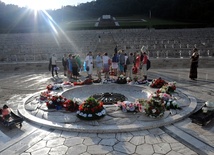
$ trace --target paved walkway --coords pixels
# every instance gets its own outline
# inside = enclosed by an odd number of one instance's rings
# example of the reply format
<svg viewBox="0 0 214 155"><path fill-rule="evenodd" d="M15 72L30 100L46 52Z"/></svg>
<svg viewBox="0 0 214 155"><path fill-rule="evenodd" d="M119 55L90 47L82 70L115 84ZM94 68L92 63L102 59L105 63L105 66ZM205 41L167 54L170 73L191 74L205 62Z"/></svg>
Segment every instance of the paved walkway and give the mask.
<svg viewBox="0 0 214 155"><path fill-rule="evenodd" d="M182 154L184 155L189 154L214 154L214 121L212 121L206 126L202 127L191 122L190 118L184 118L181 120L165 126L142 130L121 132L103 133L97 133L66 131L65 130L46 127L27 121L23 122L23 127L20 129L15 127L11 131L0 124L0 154L4 155L9 154L35 155L38 154L80 154L84 155L91 154L140 154L150 154L154 155L163 154L171 155ZM41 73L34 73L2 72L0 75L0 103L2 104L7 103L16 113L18 105L22 104L29 97L33 94L44 89L47 84L51 83L50 73L45 72ZM188 75L189 69L176 69L159 70L157 69L149 71L149 77L154 78L162 77L164 79L168 81L176 81L179 89L184 90L187 96L195 98L197 102L196 110L200 108L206 100L214 101L214 93L213 89L214 83L214 77L213 68L208 69L199 69L199 77L197 81L192 81L188 79ZM61 78L65 79L62 75Z"/></svg>

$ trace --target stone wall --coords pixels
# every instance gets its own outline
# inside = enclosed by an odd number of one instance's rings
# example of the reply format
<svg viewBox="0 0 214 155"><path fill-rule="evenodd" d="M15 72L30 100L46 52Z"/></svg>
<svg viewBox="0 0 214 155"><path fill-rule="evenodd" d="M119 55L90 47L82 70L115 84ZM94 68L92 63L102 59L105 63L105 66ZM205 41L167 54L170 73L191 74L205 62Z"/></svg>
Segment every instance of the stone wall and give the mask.
<svg viewBox="0 0 214 155"><path fill-rule="evenodd" d="M214 28L208 28L204 29L186 29L160 30L150 29L152 30L144 29L122 29L100 30L84 30L72 31L49 33L38 33L0 34L0 62L28 62L47 61L54 52L60 61L64 53L68 54L70 53L79 54L83 59L88 51L97 52L108 52L110 57L113 54L115 45L118 45L118 49L124 49L126 53L135 52L140 52L141 47L145 46L148 52L150 58L187 58L191 55L192 48L197 47L199 50L199 54L204 57L214 56ZM101 42L99 42L98 36L101 36Z"/></svg>
<svg viewBox="0 0 214 155"><path fill-rule="evenodd" d="M23 62L5 63L0 63L0 70L1 72L8 71L48 71L48 61L43 61L41 62ZM167 58L161 59L163 58L154 59L152 58L150 59L151 63L151 69L155 69L168 68L172 69L173 68L189 68L190 66L190 59L184 58L175 58L169 59L171 58L165 59ZM201 57L199 61L199 68L213 68L214 66L214 59L213 57L205 58ZM61 61L58 61L57 65L60 67L60 72L63 72L62 68L63 69Z"/></svg>

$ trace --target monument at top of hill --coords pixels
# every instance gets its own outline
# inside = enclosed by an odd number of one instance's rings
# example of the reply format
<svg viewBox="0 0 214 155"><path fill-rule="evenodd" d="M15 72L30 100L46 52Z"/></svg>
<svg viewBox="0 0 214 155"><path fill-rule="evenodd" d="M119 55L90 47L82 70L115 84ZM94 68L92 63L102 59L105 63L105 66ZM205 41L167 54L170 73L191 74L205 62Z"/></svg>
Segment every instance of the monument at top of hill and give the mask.
<svg viewBox="0 0 214 155"><path fill-rule="evenodd" d="M115 18L110 15L102 15L102 17L98 18L98 22L94 25L97 27L112 27L119 26L118 22L116 22Z"/></svg>

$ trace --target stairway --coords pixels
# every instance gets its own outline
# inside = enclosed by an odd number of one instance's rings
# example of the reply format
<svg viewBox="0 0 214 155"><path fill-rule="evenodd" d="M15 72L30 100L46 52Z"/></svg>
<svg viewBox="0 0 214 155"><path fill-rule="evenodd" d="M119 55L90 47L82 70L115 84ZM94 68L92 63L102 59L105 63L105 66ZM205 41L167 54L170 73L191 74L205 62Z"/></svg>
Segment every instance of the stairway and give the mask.
<svg viewBox="0 0 214 155"><path fill-rule="evenodd" d="M109 56L113 56L114 50L115 47L117 43L115 41L111 33L111 31L105 30L107 31L103 31L103 33L99 34L100 38L100 39L97 44L96 52L101 52L103 55L106 51L107 52Z"/></svg>

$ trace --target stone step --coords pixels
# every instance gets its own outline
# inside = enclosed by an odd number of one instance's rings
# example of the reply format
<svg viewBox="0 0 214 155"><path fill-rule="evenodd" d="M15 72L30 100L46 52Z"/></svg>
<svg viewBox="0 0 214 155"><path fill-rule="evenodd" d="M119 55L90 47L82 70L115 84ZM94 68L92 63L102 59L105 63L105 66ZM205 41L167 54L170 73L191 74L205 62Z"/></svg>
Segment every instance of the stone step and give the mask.
<svg viewBox="0 0 214 155"><path fill-rule="evenodd" d="M162 131L163 130L171 136L175 138L186 146L193 150L194 151L201 155L209 155L214 154L214 147L210 145L204 141L203 141L197 137L190 134L184 130L181 129L173 125L168 125L170 126L161 127Z"/></svg>

